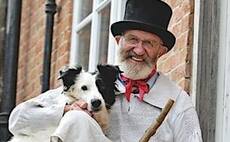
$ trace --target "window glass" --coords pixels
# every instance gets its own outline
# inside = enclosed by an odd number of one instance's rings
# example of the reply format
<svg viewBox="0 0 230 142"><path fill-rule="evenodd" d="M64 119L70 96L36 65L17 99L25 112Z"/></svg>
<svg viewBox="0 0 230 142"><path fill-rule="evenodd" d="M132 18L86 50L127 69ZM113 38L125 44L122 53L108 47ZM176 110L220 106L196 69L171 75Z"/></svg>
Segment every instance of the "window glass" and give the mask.
<svg viewBox="0 0 230 142"><path fill-rule="evenodd" d="M77 45L79 49L78 52L78 57L79 57L77 61L78 63L78 64L82 65L82 66L84 70L88 70L89 56L90 47L90 43L91 27L91 23L87 25L78 32L79 42L77 44L79 45Z"/></svg>
<svg viewBox="0 0 230 142"><path fill-rule="evenodd" d="M100 10L99 17L100 25L99 29L100 33L99 44L99 63L101 63L105 64L107 61L108 47L109 31L110 14L110 10L111 4L108 4L101 12Z"/></svg>
<svg viewBox="0 0 230 142"><path fill-rule="evenodd" d="M113 64L116 60L116 44L113 37L110 33L110 24L121 19L124 10L123 9L126 0L74 0L74 6L73 8L74 12L73 17L73 22L71 47L70 60L70 64L81 64L86 71L95 71L97 64L104 64L108 63Z"/></svg>
<svg viewBox="0 0 230 142"><path fill-rule="evenodd" d="M79 6L78 15L78 22L82 21L83 19L89 15L92 11L93 4L93 0L79 0L79 4L78 2Z"/></svg>
<svg viewBox="0 0 230 142"><path fill-rule="evenodd" d="M98 0L98 3L100 3L104 1L105 0Z"/></svg>

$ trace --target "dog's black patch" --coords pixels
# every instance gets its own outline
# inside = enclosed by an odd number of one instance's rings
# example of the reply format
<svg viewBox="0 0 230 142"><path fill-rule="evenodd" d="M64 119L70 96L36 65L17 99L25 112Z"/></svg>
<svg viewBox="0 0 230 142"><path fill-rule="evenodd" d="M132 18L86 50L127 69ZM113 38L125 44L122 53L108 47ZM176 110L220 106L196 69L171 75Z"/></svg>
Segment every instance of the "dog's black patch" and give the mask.
<svg viewBox="0 0 230 142"><path fill-rule="evenodd" d="M99 91L101 93L104 100L106 104L107 109L110 109L113 104L114 104L115 100L115 81L116 81L118 77L120 72L121 72L118 67L119 66L115 66L106 64L107 65L98 65L97 68L99 73L97 74L96 79L96 84Z"/></svg>
<svg viewBox="0 0 230 142"><path fill-rule="evenodd" d="M64 91L68 91L68 90L75 82L75 80L78 74L81 72L82 68L81 66L77 66L76 68L70 68L65 71L59 71L60 75L61 76L57 79L62 79L64 87Z"/></svg>

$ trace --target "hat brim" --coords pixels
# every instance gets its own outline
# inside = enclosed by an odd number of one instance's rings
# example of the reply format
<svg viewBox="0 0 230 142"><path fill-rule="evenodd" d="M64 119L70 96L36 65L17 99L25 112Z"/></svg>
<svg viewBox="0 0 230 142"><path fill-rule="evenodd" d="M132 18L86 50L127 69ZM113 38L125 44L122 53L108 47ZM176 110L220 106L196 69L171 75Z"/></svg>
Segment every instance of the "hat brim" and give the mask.
<svg viewBox="0 0 230 142"><path fill-rule="evenodd" d="M142 30L148 32L153 33L160 37L162 40L164 44L168 49L168 51L171 50L175 43L176 38L175 37L172 33L164 29L160 28L156 26L150 25L144 23L133 21L118 21L120 22L116 22L111 25L111 31L114 37L118 35L120 35L124 33L125 31L130 30Z"/></svg>

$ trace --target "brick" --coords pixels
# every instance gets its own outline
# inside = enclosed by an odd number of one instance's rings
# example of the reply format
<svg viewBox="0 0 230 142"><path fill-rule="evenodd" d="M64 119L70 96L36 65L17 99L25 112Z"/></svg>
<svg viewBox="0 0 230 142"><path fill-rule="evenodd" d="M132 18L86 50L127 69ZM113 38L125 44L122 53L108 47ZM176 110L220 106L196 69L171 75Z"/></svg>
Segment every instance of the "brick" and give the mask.
<svg viewBox="0 0 230 142"><path fill-rule="evenodd" d="M63 42L61 45L63 45L59 47L61 48L59 48L57 56L59 57L63 55L64 53L68 52L69 48L69 44L70 45L68 41Z"/></svg>
<svg viewBox="0 0 230 142"><path fill-rule="evenodd" d="M181 4L183 0L167 0L167 2L170 6L175 7L176 7Z"/></svg>
<svg viewBox="0 0 230 142"><path fill-rule="evenodd" d="M182 33L192 30L193 26L193 14L188 14L184 16L181 20L182 27L181 31Z"/></svg>
<svg viewBox="0 0 230 142"><path fill-rule="evenodd" d="M177 37L179 37L181 33L182 28L182 24L180 21L179 23L173 26L171 32Z"/></svg>
<svg viewBox="0 0 230 142"><path fill-rule="evenodd" d="M24 90L19 90L21 91L17 91L16 101L16 105L17 105L24 101L25 95Z"/></svg>
<svg viewBox="0 0 230 142"><path fill-rule="evenodd" d="M188 63L186 63L185 74L186 79L187 78L191 78L192 76L192 63L190 62Z"/></svg>
<svg viewBox="0 0 230 142"><path fill-rule="evenodd" d="M187 44L189 44L187 42L189 37L189 33L187 32L186 32L182 34L177 38L176 44L174 48L174 51L177 52L178 50L178 52L183 49L186 48L187 48Z"/></svg>
<svg viewBox="0 0 230 142"><path fill-rule="evenodd" d="M175 24L179 22L183 16L184 15L182 11L182 7L180 5L178 6L177 7L173 9L173 13L172 18L170 22L172 23L170 24Z"/></svg>
<svg viewBox="0 0 230 142"><path fill-rule="evenodd" d="M178 66L175 70L173 70L170 74L172 80L177 81L179 80L185 76L185 68L186 66L182 64L183 65Z"/></svg>
<svg viewBox="0 0 230 142"><path fill-rule="evenodd" d="M189 95L190 89L190 87L191 79L186 79L185 78L181 79L178 83L180 87L181 86Z"/></svg>
<svg viewBox="0 0 230 142"><path fill-rule="evenodd" d="M194 1L192 0L183 0L182 6L182 10L185 16L187 13L189 13L189 14L194 12Z"/></svg>

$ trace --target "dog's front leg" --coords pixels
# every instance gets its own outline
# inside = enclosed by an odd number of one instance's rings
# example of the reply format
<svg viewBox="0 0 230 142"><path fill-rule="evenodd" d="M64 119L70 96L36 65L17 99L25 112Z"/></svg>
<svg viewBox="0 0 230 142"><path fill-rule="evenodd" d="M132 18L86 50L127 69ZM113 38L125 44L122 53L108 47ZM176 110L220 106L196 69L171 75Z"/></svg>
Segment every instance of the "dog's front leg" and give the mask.
<svg viewBox="0 0 230 142"><path fill-rule="evenodd" d="M98 123L102 129L104 133L109 127L109 115L108 111L104 106L100 111L94 112L93 113L93 117Z"/></svg>

